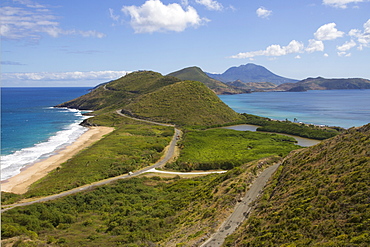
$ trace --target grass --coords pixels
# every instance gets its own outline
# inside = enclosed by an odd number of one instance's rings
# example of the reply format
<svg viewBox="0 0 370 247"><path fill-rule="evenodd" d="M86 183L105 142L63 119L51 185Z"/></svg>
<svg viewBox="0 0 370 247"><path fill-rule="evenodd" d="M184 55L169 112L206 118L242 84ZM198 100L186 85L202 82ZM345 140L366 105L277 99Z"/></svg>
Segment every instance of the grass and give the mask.
<svg viewBox="0 0 370 247"><path fill-rule="evenodd" d="M210 126L240 121L243 119L242 116L235 112L224 103L208 88L202 82L188 81L182 81L162 88L154 92L142 96L124 108L127 112L131 112L132 115L160 122L167 122L176 124L180 126Z"/></svg>
<svg viewBox="0 0 370 247"><path fill-rule="evenodd" d="M100 115L98 118L89 120L94 123L103 123L111 126L115 126L116 130L88 148L79 153L42 179L32 185L30 189L24 196L27 197L42 196L57 193L97 181L127 173L149 165L156 162L162 155L163 150L169 143L174 132L173 128L169 127L153 125L127 119L116 114Z"/></svg>
<svg viewBox="0 0 370 247"><path fill-rule="evenodd" d="M299 148L294 144L295 140L293 138L275 134L260 133L254 132L246 132L224 129L211 129L203 131L191 131L185 132L184 138L179 145L181 149L180 156L176 162L166 165L166 168L184 171L197 170L224 169L230 169L253 160L275 155L282 157L286 155L292 150Z"/></svg>

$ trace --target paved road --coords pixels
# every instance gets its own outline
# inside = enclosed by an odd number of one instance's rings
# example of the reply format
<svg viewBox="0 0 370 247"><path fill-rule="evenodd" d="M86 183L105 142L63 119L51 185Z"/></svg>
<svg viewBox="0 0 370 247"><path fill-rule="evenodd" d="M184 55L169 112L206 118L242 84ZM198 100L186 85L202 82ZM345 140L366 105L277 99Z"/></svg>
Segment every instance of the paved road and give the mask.
<svg viewBox="0 0 370 247"><path fill-rule="evenodd" d="M265 169L255 180L241 202L238 203L235 208L234 211L228 218L221 226L216 233L215 233L200 247L217 247L222 245L226 237L235 231L238 226L247 218L252 208L252 203L255 201L262 191L267 182L274 172L276 171L280 164L276 164L272 166Z"/></svg>
<svg viewBox="0 0 370 247"><path fill-rule="evenodd" d="M93 188L113 182L121 179L125 179L143 174L149 172L155 172L154 169L160 167L164 165L174 156L175 152L175 148L178 140L181 135L181 131L175 127L175 132L173 137L169 145L164 157L153 165L132 173L129 175L127 174L103 180L90 184L86 185L67 191L58 194L45 197L32 201L21 203L14 204L10 205L2 205L3 209L0 211L3 212L9 210L15 207L31 205L31 204L48 201L67 196L73 194L89 190ZM127 116L123 114L118 109L117 113L122 116L141 121L164 126L169 126L174 127L174 125L165 124L144 120L134 118Z"/></svg>

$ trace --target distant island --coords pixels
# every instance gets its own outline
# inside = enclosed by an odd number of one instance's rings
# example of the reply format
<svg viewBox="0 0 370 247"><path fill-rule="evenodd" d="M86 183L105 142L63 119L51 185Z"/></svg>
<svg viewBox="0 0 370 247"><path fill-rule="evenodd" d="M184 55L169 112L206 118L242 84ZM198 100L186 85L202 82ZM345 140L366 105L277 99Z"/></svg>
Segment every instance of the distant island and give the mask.
<svg viewBox="0 0 370 247"><path fill-rule="evenodd" d="M194 80L202 82L215 92L217 94L234 94L271 91L277 91L300 92L310 90L324 90L347 89L370 89L370 80L359 78L326 79L321 77L313 78L308 78L300 81L279 76L273 73L264 67L259 65L248 63L248 64L230 68L221 74L215 74L204 72L200 67L190 67L168 74L183 80Z"/></svg>

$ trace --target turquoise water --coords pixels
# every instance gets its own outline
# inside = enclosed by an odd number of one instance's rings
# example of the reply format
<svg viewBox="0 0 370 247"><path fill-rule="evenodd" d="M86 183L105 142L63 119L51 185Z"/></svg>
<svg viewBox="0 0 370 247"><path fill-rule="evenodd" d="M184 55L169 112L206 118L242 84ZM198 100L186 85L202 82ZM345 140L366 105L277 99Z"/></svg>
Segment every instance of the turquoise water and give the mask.
<svg viewBox="0 0 370 247"><path fill-rule="evenodd" d="M246 113L270 118L278 120L283 120L287 119L294 122L295 117L298 122L302 122L310 124L334 126L338 126L346 128L362 126L370 122L370 90L314 90L305 92L257 92L249 94L229 95L219 95L220 99L236 111L240 113Z"/></svg>
<svg viewBox="0 0 370 247"><path fill-rule="evenodd" d="M86 129L78 124L87 117L82 116L82 112L74 109L58 108L52 107L58 104L75 98L87 93L88 88L1 88L1 181L15 175L25 166L45 157L49 156L59 149L75 141Z"/></svg>

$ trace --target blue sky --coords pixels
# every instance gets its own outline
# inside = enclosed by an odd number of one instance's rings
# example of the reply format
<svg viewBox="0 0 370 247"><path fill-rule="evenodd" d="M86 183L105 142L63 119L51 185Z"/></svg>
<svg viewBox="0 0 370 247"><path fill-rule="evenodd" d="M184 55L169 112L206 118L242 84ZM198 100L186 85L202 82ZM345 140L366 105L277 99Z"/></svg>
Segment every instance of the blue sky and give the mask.
<svg viewBox="0 0 370 247"><path fill-rule="evenodd" d="M304 79L308 77L344 78L357 77L370 79L370 0L290 0L282 1L262 0L258 1L222 0L114 0L94 1L80 0L76 1L36 0L3 0L1 6L1 60L2 86L93 86L99 83L118 78L127 72L139 70L151 70L165 74L190 66L200 66L205 72L221 73L230 67L250 63L261 65L279 75L295 79Z"/></svg>

